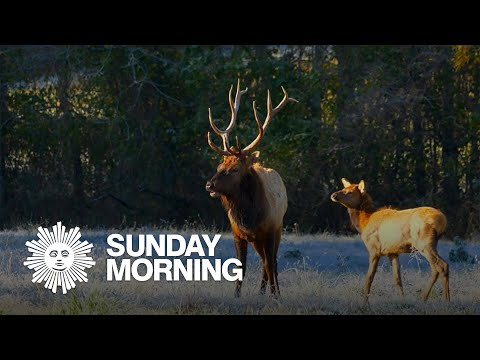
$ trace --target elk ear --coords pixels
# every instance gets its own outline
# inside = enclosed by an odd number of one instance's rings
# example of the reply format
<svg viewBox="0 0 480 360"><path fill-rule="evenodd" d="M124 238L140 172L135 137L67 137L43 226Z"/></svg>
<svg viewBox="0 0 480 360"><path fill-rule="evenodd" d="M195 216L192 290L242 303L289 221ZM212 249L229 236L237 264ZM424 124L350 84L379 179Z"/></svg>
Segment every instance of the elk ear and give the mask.
<svg viewBox="0 0 480 360"><path fill-rule="evenodd" d="M252 164L255 163L261 162L260 161L259 157L260 155L260 151L257 151L253 152L250 156Z"/></svg>
<svg viewBox="0 0 480 360"><path fill-rule="evenodd" d="M362 179L358 185L358 188L363 195L366 191L366 185L364 181Z"/></svg>
<svg viewBox="0 0 480 360"><path fill-rule="evenodd" d="M347 179L343 178L341 180L344 187L345 188L351 185L351 184Z"/></svg>

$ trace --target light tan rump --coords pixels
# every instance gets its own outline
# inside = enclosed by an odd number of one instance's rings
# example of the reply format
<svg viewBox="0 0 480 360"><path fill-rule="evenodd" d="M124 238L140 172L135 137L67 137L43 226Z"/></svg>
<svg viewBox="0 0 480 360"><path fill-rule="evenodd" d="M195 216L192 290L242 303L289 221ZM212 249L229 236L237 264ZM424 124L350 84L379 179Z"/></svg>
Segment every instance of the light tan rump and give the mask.
<svg viewBox="0 0 480 360"><path fill-rule="evenodd" d="M425 239L433 229L438 236L444 233L446 229L447 221L443 213L435 208L427 207L413 208L415 209L401 210L385 209L377 211L372 215L368 224L362 233L362 237L366 242L368 246L375 246L376 241L380 247L379 252L383 255L410 251L410 247L412 246L421 251L428 245L433 245Z"/></svg>

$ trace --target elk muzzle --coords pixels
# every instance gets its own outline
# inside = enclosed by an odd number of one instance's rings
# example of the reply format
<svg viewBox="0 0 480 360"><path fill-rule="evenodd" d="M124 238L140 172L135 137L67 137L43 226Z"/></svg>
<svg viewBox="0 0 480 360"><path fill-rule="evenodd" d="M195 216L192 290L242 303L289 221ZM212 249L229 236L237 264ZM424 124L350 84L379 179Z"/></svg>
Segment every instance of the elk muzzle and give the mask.
<svg viewBox="0 0 480 360"><path fill-rule="evenodd" d="M332 194L331 193L330 199L334 202L338 202L337 197L338 197L338 193L336 192Z"/></svg>
<svg viewBox="0 0 480 360"><path fill-rule="evenodd" d="M219 197L220 195L219 193L215 192L215 181L209 180L211 181L207 181L205 188L210 194L211 197Z"/></svg>

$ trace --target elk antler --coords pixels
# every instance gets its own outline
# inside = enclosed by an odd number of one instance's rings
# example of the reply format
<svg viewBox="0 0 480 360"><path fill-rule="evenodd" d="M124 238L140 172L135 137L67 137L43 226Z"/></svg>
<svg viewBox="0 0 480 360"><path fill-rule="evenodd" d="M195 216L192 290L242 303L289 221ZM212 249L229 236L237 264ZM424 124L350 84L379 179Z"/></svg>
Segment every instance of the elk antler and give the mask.
<svg viewBox="0 0 480 360"><path fill-rule="evenodd" d="M297 103L299 102L295 99L288 97L288 94L282 85L282 89L284 93L284 97L280 103L273 109L272 104L270 90L267 91L267 115L262 127L259 120L255 105L255 100L253 103L253 108L256 121L259 129L259 133L252 143L250 144L242 150L242 153L248 153L252 151L255 146L259 143L263 136L272 118L289 102L293 102Z"/></svg>
<svg viewBox="0 0 480 360"><path fill-rule="evenodd" d="M211 141L210 132L207 135L209 146L218 153L224 156L228 156L233 155L237 156L249 154L262 138L272 118L285 106L287 102L294 102L298 103L298 101L292 98L288 97L286 90L281 86L284 93L284 97L280 103L273 109L271 98L270 91L267 92L267 115L262 126L258 116L254 100L253 105L253 110L259 133L252 143L243 149L241 149L238 138L236 139L238 151L235 151L233 147L230 147L228 137L235 124L238 111L240 104L240 100L242 95L247 92L248 88L244 90L240 91L240 79L238 79L235 100L233 103L232 94L233 84L231 87L229 93L229 101L232 115L231 116L230 124L228 126L224 131L220 130L215 124L211 114L211 110L209 107L209 118L210 124L214 132L222 138L223 146L223 151Z"/></svg>
<svg viewBox="0 0 480 360"><path fill-rule="evenodd" d="M212 128L214 132L222 138L223 146L224 149L222 150L211 141L210 132L208 132L208 143L213 150L224 156L239 155L241 151L240 147L237 152L230 148L228 136L233 129L236 119L240 104L241 96L248 91L248 87L244 90L240 90L240 79L238 79L237 84L237 88L236 92L235 101L233 101L232 97L232 93L233 85L231 85L229 93L229 102L231 110L231 118L230 122L228 126L224 131L220 130L215 124L213 118L211 114L211 108L208 109L209 113L209 121Z"/></svg>

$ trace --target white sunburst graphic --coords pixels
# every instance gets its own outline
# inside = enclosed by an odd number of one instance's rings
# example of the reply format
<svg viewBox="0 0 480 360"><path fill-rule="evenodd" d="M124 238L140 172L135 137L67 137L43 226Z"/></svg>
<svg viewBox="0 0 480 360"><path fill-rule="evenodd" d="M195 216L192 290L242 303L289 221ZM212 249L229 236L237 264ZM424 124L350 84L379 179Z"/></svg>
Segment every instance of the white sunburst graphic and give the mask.
<svg viewBox="0 0 480 360"><path fill-rule="evenodd" d="M35 270L31 281L38 284L45 280L45 288L51 289L53 293L57 293L57 287L61 287L63 294L76 286L75 281L88 282L85 268L90 268L96 263L87 254L91 252L93 245L86 241L80 242L81 235L79 227L70 230L66 234L66 227L62 226L61 222L57 222L50 232L48 228L39 227L37 235L39 240L26 241L26 245L32 254L23 264L29 268Z"/></svg>

